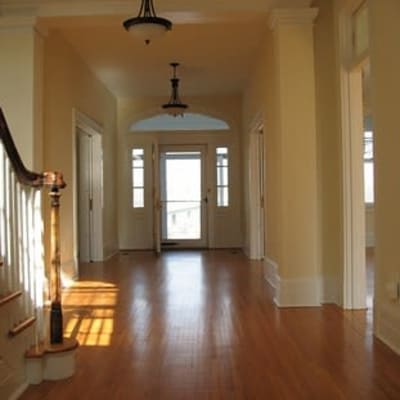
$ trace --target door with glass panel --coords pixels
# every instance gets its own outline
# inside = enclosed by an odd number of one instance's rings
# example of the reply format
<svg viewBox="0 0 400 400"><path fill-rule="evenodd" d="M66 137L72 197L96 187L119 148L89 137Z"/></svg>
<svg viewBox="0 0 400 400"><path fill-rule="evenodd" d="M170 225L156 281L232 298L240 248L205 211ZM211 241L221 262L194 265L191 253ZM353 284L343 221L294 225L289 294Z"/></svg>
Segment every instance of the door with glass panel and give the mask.
<svg viewBox="0 0 400 400"><path fill-rule="evenodd" d="M160 151L160 194L161 216L161 240L163 248L186 247L206 247L207 243L206 231L206 224L207 200L205 186L205 148L201 146L161 146Z"/></svg>

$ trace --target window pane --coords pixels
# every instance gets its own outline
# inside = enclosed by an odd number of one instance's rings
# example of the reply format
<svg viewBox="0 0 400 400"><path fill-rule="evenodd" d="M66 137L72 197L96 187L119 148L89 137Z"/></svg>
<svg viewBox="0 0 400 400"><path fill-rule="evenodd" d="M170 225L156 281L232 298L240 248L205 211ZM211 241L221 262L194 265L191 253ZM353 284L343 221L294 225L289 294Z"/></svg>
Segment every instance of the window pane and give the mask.
<svg viewBox="0 0 400 400"><path fill-rule="evenodd" d="M168 240L173 239L192 239L196 240L201 238L201 202L188 202L186 201L182 202L176 201L178 202L168 202L166 205L167 228L166 237L162 238Z"/></svg>
<svg viewBox="0 0 400 400"><path fill-rule="evenodd" d="M364 134L364 161L372 161L373 159L373 132L371 131L365 131Z"/></svg>
<svg viewBox="0 0 400 400"><path fill-rule="evenodd" d="M217 186L227 186L228 184L228 167L221 167L217 168Z"/></svg>
<svg viewBox="0 0 400 400"><path fill-rule="evenodd" d="M167 185L168 201L188 201L201 200L201 164L200 153L199 158L179 159L167 159L165 165L167 180Z"/></svg>
<svg viewBox="0 0 400 400"><path fill-rule="evenodd" d="M217 190L217 205L220 207L227 207L229 204L229 200L228 187L218 187Z"/></svg>
<svg viewBox="0 0 400 400"><path fill-rule="evenodd" d="M372 162L365 162L364 165L364 199L366 203L374 203L374 167Z"/></svg>
<svg viewBox="0 0 400 400"><path fill-rule="evenodd" d="M143 158L144 153L144 149L142 148L136 148L132 150L132 154L133 158L139 157L137 158Z"/></svg>
<svg viewBox="0 0 400 400"><path fill-rule="evenodd" d="M133 171L133 186L136 187L143 187L144 185L144 178L143 180L144 170L141 168L134 168Z"/></svg>
<svg viewBox="0 0 400 400"><path fill-rule="evenodd" d="M226 155L217 155L217 166L228 166L228 156Z"/></svg>
<svg viewBox="0 0 400 400"><path fill-rule="evenodd" d="M144 208L144 148L133 148L132 151L132 188L133 186L132 194L133 198L132 202L134 208Z"/></svg>
<svg viewBox="0 0 400 400"><path fill-rule="evenodd" d="M142 188L134 188L133 191L133 207L136 208L143 208L144 206L144 189Z"/></svg>
<svg viewBox="0 0 400 400"><path fill-rule="evenodd" d="M225 147L216 147L216 165L217 201L217 207L227 207L229 204L229 199L228 195L229 187L228 189L229 179L229 156L228 147L224 146Z"/></svg>
<svg viewBox="0 0 400 400"><path fill-rule="evenodd" d="M135 168L144 168L144 161L139 159L134 159L132 163L132 167Z"/></svg>
<svg viewBox="0 0 400 400"><path fill-rule="evenodd" d="M224 154L228 154L228 148L226 147L217 147L216 151L217 155Z"/></svg>

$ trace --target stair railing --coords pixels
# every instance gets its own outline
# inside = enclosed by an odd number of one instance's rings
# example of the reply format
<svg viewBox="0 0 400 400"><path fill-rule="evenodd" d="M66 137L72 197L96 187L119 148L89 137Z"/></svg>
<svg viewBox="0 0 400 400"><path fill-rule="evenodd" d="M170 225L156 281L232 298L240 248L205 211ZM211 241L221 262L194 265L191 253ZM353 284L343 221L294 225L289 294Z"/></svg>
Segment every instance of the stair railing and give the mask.
<svg viewBox="0 0 400 400"><path fill-rule="evenodd" d="M63 344L63 328L61 298L61 282L59 236L59 223L60 191L66 186L61 173L57 172L36 173L29 170L24 166L11 135L2 110L0 109L0 162L0 302L7 302L15 296L22 296L23 307L19 311L20 315L14 315L13 327L8 334L12 336L33 323L37 323L32 344L38 344L47 340L52 344ZM51 200L50 229L50 251L51 263L49 280L47 280L44 265L43 222L41 204L41 190L48 187ZM45 333L44 302L46 291L51 300L50 321L50 333Z"/></svg>

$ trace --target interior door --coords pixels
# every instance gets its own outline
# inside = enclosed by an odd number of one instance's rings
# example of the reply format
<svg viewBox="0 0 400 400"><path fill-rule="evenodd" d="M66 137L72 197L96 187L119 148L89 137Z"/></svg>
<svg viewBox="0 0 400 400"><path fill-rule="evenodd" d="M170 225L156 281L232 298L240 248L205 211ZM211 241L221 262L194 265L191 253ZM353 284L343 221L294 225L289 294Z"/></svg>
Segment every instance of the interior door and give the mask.
<svg viewBox="0 0 400 400"><path fill-rule="evenodd" d="M206 196L205 171L205 146L162 146L160 150L160 198L161 210L160 214L161 228L161 243L163 248L180 247L207 247L207 241L206 216L208 200Z"/></svg>
<svg viewBox="0 0 400 400"><path fill-rule="evenodd" d="M79 248L79 259L81 262L100 261L103 259L103 247L102 218L103 200L102 147L100 134L89 134L77 127L78 141L78 226Z"/></svg>

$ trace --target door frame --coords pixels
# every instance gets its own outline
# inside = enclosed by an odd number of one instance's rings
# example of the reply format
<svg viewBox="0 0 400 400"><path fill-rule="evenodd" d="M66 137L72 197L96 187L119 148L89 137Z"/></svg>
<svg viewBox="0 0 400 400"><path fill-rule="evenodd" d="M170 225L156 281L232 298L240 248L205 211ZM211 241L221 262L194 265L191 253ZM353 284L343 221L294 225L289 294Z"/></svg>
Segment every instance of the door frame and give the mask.
<svg viewBox="0 0 400 400"><path fill-rule="evenodd" d="M343 262L343 309L366 309L366 299L365 216L363 165L363 119L362 96L362 66L368 59L368 52L355 59L352 55L352 26L351 15L365 1L361 0L354 0L339 12L339 32L338 63L341 92L342 172L343 196L343 249L344 253Z"/></svg>
<svg viewBox="0 0 400 400"><path fill-rule="evenodd" d="M261 121L257 121L250 130L249 143L249 163L248 167L249 175L249 255L251 259L261 260L265 258L265 226L265 169L264 128Z"/></svg>
<svg viewBox="0 0 400 400"><path fill-rule="evenodd" d="M74 239L75 257L78 262L103 261L104 257L103 240L103 150L102 143L103 127L91 118L78 110L74 109L73 115L74 129L73 141L74 155L73 163L74 165L73 171L74 175L73 180L73 186L75 195L73 199L73 214L75 223L74 232ZM79 189L79 135L83 134L93 137L92 146L92 152L94 156L91 161L93 173L91 177L92 193L93 193L92 202L93 225L91 231L91 242L92 254L90 254L90 259L80 260L79 227ZM89 203L86 211L86 213L89 209Z"/></svg>
<svg viewBox="0 0 400 400"><path fill-rule="evenodd" d="M162 209L159 214L160 220L161 244L161 248L208 248L209 243L208 220L208 206L207 183L207 152L208 148L207 144L160 144L158 148L159 161L158 166L159 170L158 174L158 190L160 202L160 210L162 207L162 201L163 193L161 180L163 176L162 170L163 164L161 160L162 154L168 151L184 152L185 151L199 151L201 155L201 238L198 240L187 239L169 240L164 240L162 235L163 227L163 216Z"/></svg>

